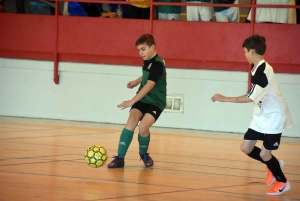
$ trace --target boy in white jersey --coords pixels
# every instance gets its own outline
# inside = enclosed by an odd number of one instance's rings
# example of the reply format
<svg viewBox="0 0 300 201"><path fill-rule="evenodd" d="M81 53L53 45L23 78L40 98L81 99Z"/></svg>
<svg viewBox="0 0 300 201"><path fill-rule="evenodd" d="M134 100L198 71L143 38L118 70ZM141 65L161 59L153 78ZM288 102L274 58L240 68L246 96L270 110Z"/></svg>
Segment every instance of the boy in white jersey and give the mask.
<svg viewBox="0 0 300 201"><path fill-rule="evenodd" d="M244 139L241 145L241 150L250 157L263 163L266 164L268 173L266 180L266 185L270 185L276 180L274 186L265 193L268 195L279 195L291 188L289 181L285 177L281 169L285 163L281 160L278 160L271 154L272 150L277 150L280 144L281 135L284 130L292 126L292 121L287 104L284 98L282 97L279 86L274 75L273 69L264 59L264 55L266 48L266 41L264 37L259 35L253 35L245 40L242 46L245 52L245 56L249 63L253 65L251 72L252 76L251 82L252 86L250 90L244 95L237 97L227 97L220 94L216 94L211 98L213 102L217 101L224 102L243 103L254 102L254 106L253 117L248 130L244 135ZM255 146L257 140L263 140L263 145L262 149Z"/></svg>

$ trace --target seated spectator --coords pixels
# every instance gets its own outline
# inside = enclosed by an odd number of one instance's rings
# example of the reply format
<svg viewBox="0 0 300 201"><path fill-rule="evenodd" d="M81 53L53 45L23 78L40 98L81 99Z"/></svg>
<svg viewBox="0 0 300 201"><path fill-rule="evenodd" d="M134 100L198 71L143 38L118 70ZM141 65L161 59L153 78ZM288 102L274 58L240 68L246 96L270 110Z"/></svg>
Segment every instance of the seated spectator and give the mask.
<svg viewBox="0 0 300 201"><path fill-rule="evenodd" d="M80 4L81 3L75 2L66 2L64 3L63 14L65 16L88 16L88 14L85 10Z"/></svg>
<svg viewBox="0 0 300 201"><path fill-rule="evenodd" d="M102 4L92 3L80 3L80 4L84 9L88 15L88 16L93 17L99 17L100 15L100 11L98 6L102 6Z"/></svg>
<svg viewBox="0 0 300 201"><path fill-rule="evenodd" d="M128 7L128 18L137 19L150 19L150 5L146 4L129 4ZM133 1L136 3L141 2L148 2L151 0L126 0L130 2Z"/></svg>
<svg viewBox="0 0 300 201"><path fill-rule="evenodd" d="M297 20L296 18L297 24L300 24L300 8L297 8L296 10L296 14ZM300 6L300 0L296 0L296 5L299 6Z"/></svg>
<svg viewBox="0 0 300 201"><path fill-rule="evenodd" d="M259 23L267 22L268 23L288 23L292 24L296 23L296 16L295 9L291 8L292 9L286 8L257 8L256 11L256 22ZM256 4L261 4L280 5L295 5L295 0L257 0ZM251 9L250 11L247 18L248 21L251 21Z"/></svg>
<svg viewBox="0 0 300 201"><path fill-rule="evenodd" d="M180 6L158 6L158 19L161 20L179 20L180 16L181 8ZM160 2L181 2L181 0L157 0Z"/></svg>
<svg viewBox="0 0 300 201"><path fill-rule="evenodd" d="M128 12L128 6L130 5L124 4L119 5L121 6L123 16L121 17L126 18L128 18L129 17ZM118 4L109 4L110 11L103 10L105 11L103 12L116 12L116 10L118 6ZM127 1L125 0L119 0L122 1Z"/></svg>
<svg viewBox="0 0 300 201"><path fill-rule="evenodd" d="M188 3L194 4L194 6L187 6L186 11L187 9L187 21L204 21L209 22L207 21L212 21L212 8L210 7L205 6L201 6L198 4L205 3L211 3L211 0L187 0Z"/></svg>
<svg viewBox="0 0 300 201"><path fill-rule="evenodd" d="M219 22L239 22L240 18L240 14L239 9L238 7L214 7L214 9L216 17L216 21ZM238 0L213 0L213 3L218 4L238 4Z"/></svg>
<svg viewBox="0 0 300 201"><path fill-rule="evenodd" d="M4 0L0 0L0 12L5 12L4 7Z"/></svg>
<svg viewBox="0 0 300 201"><path fill-rule="evenodd" d="M32 14L49 15L54 15L55 13L55 3L51 2L52 1L40 0L30 0L30 7L29 12Z"/></svg>
<svg viewBox="0 0 300 201"><path fill-rule="evenodd" d="M84 16L99 17L101 12L99 7L97 6L102 6L101 4L99 5L96 3L88 3L70 2L64 2L63 11L63 15L66 16Z"/></svg>
<svg viewBox="0 0 300 201"><path fill-rule="evenodd" d="M25 13L25 7L24 0L15 0L16 5L16 9L17 13Z"/></svg>

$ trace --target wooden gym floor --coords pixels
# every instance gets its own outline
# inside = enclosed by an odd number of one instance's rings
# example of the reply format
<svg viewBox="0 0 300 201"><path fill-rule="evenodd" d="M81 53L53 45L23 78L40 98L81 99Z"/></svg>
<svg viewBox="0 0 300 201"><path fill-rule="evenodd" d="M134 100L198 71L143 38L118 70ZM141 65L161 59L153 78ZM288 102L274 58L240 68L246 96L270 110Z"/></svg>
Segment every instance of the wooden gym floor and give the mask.
<svg viewBox="0 0 300 201"><path fill-rule="evenodd" d="M283 138L280 149L273 154L285 162L284 172L291 184L291 190L280 196L271 197L264 194L270 188L264 185L266 170L264 165L248 157L239 150L239 145L244 135L188 130L157 128L152 128L151 141L149 151L155 163L152 168L145 168L138 155L137 132L135 135L126 158L125 168L117 169L108 169L106 165L100 168L90 168L84 161L85 150L90 146L95 144L102 145L108 152L109 159L107 163L112 160L112 156L116 154L120 131L124 125L117 125L64 121L4 117L0 117L0 201L39 201L82 200L86 201L115 200L129 201L140 200L175 200L239 201L244 200L285 201L300 200L300 138Z"/></svg>

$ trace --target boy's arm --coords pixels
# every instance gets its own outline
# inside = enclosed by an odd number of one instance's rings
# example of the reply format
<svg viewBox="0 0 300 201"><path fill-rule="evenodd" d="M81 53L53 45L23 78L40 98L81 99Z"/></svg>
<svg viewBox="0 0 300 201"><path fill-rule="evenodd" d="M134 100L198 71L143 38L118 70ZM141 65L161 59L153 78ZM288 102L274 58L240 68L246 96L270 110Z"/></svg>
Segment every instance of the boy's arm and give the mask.
<svg viewBox="0 0 300 201"><path fill-rule="evenodd" d="M155 85L156 83L154 81L148 80L145 86L134 96L131 100L135 103L142 99L146 94L148 94Z"/></svg>
<svg viewBox="0 0 300 201"><path fill-rule="evenodd" d="M142 81L142 76L141 76L137 79L136 80L139 85Z"/></svg>
<svg viewBox="0 0 300 201"><path fill-rule="evenodd" d="M148 80L146 84L144 86L132 99L127 101L122 101L124 102L120 104L119 103L118 108L124 109L130 107L140 100L141 99L155 86L155 82L150 80Z"/></svg>
<svg viewBox="0 0 300 201"><path fill-rule="evenodd" d="M227 97L220 94L216 94L210 99L214 102L217 101L221 102L225 102L240 103L245 103L252 102L254 101L245 95L240 96L236 97Z"/></svg>
<svg viewBox="0 0 300 201"><path fill-rule="evenodd" d="M141 83L142 81L142 76L141 76L135 80L131 81L127 83L127 88L130 88L131 89L135 87Z"/></svg>
<svg viewBox="0 0 300 201"><path fill-rule="evenodd" d="M124 109L129 107L133 105L140 100L150 92L153 88L160 77L163 73L163 64L160 62L154 62L152 65L151 70L150 70L147 82L140 90L131 100L125 101L119 105L118 104L118 108ZM140 82L138 83L139 85L142 81L142 76L137 79L137 80L131 82L136 82L134 83ZM126 86L129 88L131 87Z"/></svg>

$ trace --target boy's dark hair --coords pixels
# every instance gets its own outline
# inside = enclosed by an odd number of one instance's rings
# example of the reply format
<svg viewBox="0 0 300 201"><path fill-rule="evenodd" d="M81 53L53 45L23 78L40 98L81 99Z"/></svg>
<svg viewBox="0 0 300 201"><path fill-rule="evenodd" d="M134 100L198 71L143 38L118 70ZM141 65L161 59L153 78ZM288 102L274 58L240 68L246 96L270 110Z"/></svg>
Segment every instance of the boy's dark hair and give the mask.
<svg viewBox="0 0 300 201"><path fill-rule="evenodd" d="M256 53L260 55L264 55L264 54L266 50L266 41L265 37L257 34L254 35L249 37L244 41L242 47L247 49L249 51L250 49L254 49Z"/></svg>
<svg viewBox="0 0 300 201"><path fill-rule="evenodd" d="M137 40L135 44L136 46L146 43L149 47L153 45L155 45L155 41L153 36L150 34L144 34L140 36Z"/></svg>

